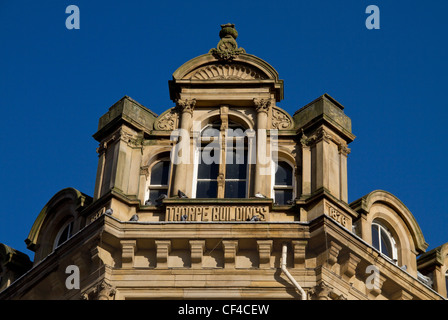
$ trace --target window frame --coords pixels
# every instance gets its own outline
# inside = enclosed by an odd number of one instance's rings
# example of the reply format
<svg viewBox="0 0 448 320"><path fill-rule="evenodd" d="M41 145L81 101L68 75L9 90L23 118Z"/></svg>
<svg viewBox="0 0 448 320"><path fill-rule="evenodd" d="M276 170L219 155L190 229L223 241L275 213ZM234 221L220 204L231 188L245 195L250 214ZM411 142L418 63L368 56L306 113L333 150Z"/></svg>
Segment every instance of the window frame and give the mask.
<svg viewBox="0 0 448 320"><path fill-rule="evenodd" d="M194 156L194 161L192 195L193 198L197 198L198 182L205 181L216 182L216 199L220 198L233 199L242 199L240 198L225 198L226 184L228 182L235 182L244 181L245 187L245 193L243 198L247 198L249 193L250 169L249 156L250 150L249 135L246 134L246 130L242 124L229 120L227 128L223 130L221 120L206 124L201 130L195 145ZM208 146L215 143L220 147L216 149L220 152L218 165L219 167L216 179L208 179L198 178L199 166L203 161L201 156L203 148ZM240 139L243 141L245 168L245 179L235 178L227 178L226 175L220 177L220 172L226 172L226 167L224 171L221 166L227 167L227 153L230 148L231 153L242 147L236 142ZM203 136L203 133L209 128L216 129L219 134L218 136ZM233 136L229 137L228 132L229 129L235 130L240 128L243 132L243 136ZM223 186L223 195L220 197L219 190L220 179L222 180ZM225 137L225 142L223 143L222 138L223 132Z"/></svg>
<svg viewBox="0 0 448 320"><path fill-rule="evenodd" d="M166 190L166 194L168 197L170 186L170 182L172 171L172 166L171 159L168 157L162 157L154 161L148 169L148 175L145 194L145 203L147 202L146 201L150 200L150 194L151 190ZM152 175L152 171L157 164L163 162L167 162L169 165L167 183L166 185L156 184L152 185L151 182ZM156 203L152 203L153 206Z"/></svg>
<svg viewBox="0 0 448 320"><path fill-rule="evenodd" d="M296 173L294 164L290 161L286 159L282 158L281 158L277 160L277 163L284 162L291 168L291 175L292 173L291 180L292 185L276 185L275 182L276 175L277 171L275 169L275 161L271 162L271 171L276 173L272 174L271 175L271 186L272 184L271 193L271 197L274 201L274 205L288 205L287 203L283 204L276 204L275 197L275 191L278 190L291 190L292 194L292 196L291 200L296 198L296 182L295 175Z"/></svg>
<svg viewBox="0 0 448 320"><path fill-rule="evenodd" d="M387 227L382 223L376 220L372 220L371 228L372 246L381 253L381 255L389 260L393 263L397 265L398 265L398 245L396 240L394 236L388 227ZM382 251L381 237L382 231L386 236L390 243L392 252L391 253L392 257L389 256ZM375 247L373 243L374 243L374 235L372 231L374 226L378 227L378 248Z"/></svg>
<svg viewBox="0 0 448 320"><path fill-rule="evenodd" d="M63 224L56 235L55 239L53 243L53 250L54 250L62 245L66 242L73 237L74 233L73 235L74 220L75 219L71 218ZM62 234L65 232L66 228L69 228L67 234L67 239L63 240L65 241L60 242Z"/></svg>

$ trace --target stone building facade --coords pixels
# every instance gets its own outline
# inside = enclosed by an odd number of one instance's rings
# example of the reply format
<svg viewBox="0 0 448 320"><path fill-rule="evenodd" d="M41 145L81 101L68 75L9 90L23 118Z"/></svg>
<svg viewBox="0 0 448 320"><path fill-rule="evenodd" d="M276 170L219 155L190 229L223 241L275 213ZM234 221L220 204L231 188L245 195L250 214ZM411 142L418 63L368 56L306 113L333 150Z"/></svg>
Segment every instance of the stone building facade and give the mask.
<svg viewBox="0 0 448 320"><path fill-rule="evenodd" d="M101 117L94 138L100 143L97 151L99 158L94 195L90 196L72 188L62 190L52 197L39 214L26 240L27 247L34 252L34 261L4 244L0 245L1 280L0 299L213 299L389 300L441 300L447 297L448 244L430 251L417 222L405 205L395 196L385 191L376 190L348 204L347 159L350 153L349 145L355 138L343 106L326 93L290 115L276 104L283 100L283 82L270 64L240 48L236 42L237 32L232 24L221 25L219 44L207 53L188 61L175 71L169 85L173 107L158 115L126 95Z"/></svg>

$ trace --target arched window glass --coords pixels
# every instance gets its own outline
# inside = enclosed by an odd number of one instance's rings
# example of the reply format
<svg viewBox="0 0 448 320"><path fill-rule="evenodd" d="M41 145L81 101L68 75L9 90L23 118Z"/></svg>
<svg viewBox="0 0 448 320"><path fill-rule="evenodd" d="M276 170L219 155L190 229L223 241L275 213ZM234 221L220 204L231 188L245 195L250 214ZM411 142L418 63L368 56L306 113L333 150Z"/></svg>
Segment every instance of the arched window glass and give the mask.
<svg viewBox="0 0 448 320"><path fill-rule="evenodd" d="M248 173L247 152L247 138L243 129L240 125L230 122L226 131L222 130L220 120L206 126L202 131L198 148L197 165L197 170L195 194L195 198L245 198L247 195L247 177ZM224 146L221 142L222 136L227 140ZM225 156L225 161L220 160Z"/></svg>
<svg viewBox="0 0 448 320"><path fill-rule="evenodd" d="M274 200L275 204L282 205L288 204L288 202L294 198L293 185L293 168L287 162L283 161L279 161L278 164L277 170L275 174L274 185L273 190L274 196Z"/></svg>
<svg viewBox="0 0 448 320"><path fill-rule="evenodd" d="M152 204L152 205L156 204L156 200L162 195L168 195L168 186L170 171L170 160L163 160L158 162L152 166L150 174L149 195L148 200L145 204Z"/></svg>
<svg viewBox="0 0 448 320"><path fill-rule="evenodd" d="M55 240L54 247L55 248L59 247L62 244L73 236L73 221L70 221L63 226L58 233Z"/></svg>
<svg viewBox="0 0 448 320"><path fill-rule="evenodd" d="M395 240L389 231L386 227L379 223L374 221L372 224L372 245L384 255L391 259L395 264L397 261L397 251L396 244Z"/></svg>

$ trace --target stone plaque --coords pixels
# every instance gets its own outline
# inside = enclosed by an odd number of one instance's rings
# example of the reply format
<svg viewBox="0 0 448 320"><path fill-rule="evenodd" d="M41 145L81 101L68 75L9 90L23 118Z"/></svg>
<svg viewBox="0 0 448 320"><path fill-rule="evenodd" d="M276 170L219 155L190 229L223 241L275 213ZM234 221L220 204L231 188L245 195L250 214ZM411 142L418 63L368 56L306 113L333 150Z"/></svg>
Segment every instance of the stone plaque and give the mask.
<svg viewBox="0 0 448 320"><path fill-rule="evenodd" d="M182 205L184 206L176 205L170 206L168 205L166 209L166 221L249 221L253 218L258 219L258 221L268 221L269 207L267 206L242 206L222 205L218 206L208 205Z"/></svg>

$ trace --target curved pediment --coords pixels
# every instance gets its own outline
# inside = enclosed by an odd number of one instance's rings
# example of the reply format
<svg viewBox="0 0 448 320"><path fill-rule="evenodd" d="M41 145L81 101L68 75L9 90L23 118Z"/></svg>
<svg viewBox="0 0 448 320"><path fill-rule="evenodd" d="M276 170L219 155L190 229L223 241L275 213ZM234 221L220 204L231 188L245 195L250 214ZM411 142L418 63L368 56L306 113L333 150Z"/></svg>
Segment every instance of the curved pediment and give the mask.
<svg viewBox="0 0 448 320"><path fill-rule="evenodd" d="M223 100L226 95L233 93L231 100L247 101L251 100L256 96L265 95L269 95L268 91L275 94L274 99L280 102L283 98L283 80L280 80L277 71L267 62L253 55L247 53L244 49L239 47L236 41L238 34L233 24L221 25L220 40L215 48L210 49L208 53L199 56L188 61L178 68L173 74L173 79L169 81L170 97L175 102L183 96L193 97L198 101L198 105L202 104L201 100ZM252 90L250 95L247 91L248 87ZM216 95L218 91L222 96Z"/></svg>
<svg viewBox="0 0 448 320"><path fill-rule="evenodd" d="M278 73L274 68L262 59L246 53L240 54L231 61L219 61L213 54L209 53L195 58L185 63L173 73L173 78L176 80L273 80L278 81Z"/></svg>

